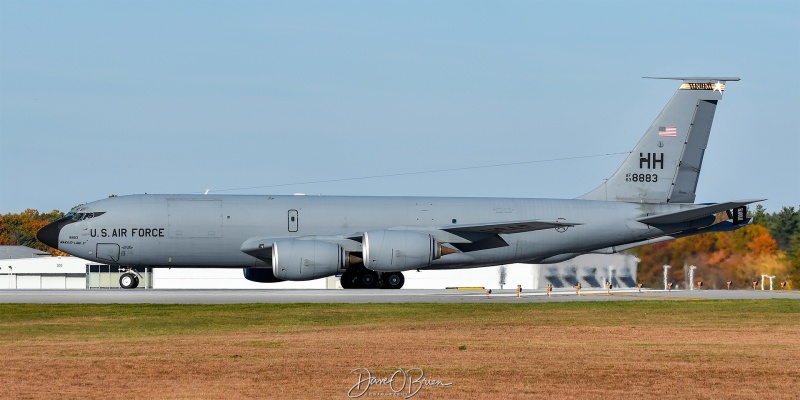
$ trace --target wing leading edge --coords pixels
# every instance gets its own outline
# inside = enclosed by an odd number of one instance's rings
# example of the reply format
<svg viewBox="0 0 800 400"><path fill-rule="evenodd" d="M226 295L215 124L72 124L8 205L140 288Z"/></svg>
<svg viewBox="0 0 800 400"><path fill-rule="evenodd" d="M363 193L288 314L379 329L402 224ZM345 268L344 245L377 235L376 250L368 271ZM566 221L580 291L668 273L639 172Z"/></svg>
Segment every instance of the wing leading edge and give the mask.
<svg viewBox="0 0 800 400"><path fill-rule="evenodd" d="M458 225L441 226L437 228L452 233L472 232L477 233L502 234L509 234L520 233L553 228L570 227L583 224L581 223L571 222L561 219L556 220L526 220L516 221Z"/></svg>

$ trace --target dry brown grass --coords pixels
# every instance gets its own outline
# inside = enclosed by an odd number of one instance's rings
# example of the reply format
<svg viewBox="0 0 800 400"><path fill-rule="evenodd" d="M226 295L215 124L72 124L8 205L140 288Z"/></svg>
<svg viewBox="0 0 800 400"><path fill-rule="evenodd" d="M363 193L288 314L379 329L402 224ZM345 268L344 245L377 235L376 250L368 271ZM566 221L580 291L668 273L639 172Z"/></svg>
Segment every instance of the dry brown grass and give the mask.
<svg viewBox="0 0 800 400"><path fill-rule="evenodd" d="M414 398L796 398L800 394L800 302L663 302L604 305L590 302L575 305L373 305L252 306L235 310L220 305L209 308L132 306L138 308L138 317L117 314L131 305L95 309L77 306L45 306L45 312L25 319L25 311L15 312L13 306L0 306L1 396L6 398L346 398L357 377L349 371L362 366L383 379L399 368L422 367L427 377L453 383L451 387L423 387ZM213 322L207 325L203 319L184 322L182 318L198 309ZM386 386L372 386L365 399L389 392ZM56 308L50 317L46 307ZM71 313L57 307L73 307Z"/></svg>

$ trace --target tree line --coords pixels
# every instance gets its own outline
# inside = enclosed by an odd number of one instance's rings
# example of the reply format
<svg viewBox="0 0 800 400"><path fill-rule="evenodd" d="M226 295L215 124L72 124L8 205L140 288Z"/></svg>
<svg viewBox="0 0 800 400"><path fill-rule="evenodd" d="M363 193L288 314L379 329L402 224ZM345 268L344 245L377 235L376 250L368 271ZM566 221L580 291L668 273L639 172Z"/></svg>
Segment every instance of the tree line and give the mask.
<svg viewBox="0 0 800 400"><path fill-rule="evenodd" d="M628 251L639 258L638 279L645 287L660 287L663 283L663 265L667 264L672 267L668 272L669 280L679 285L687 283L689 265L696 265L694 279L711 288L724 288L729 280L735 288L749 287L753 280L760 280L763 274L776 276L774 284L785 281L793 288L800 288L800 207L783 207L779 212L769 213L759 204L752 214L755 223L731 232L713 232L639 247ZM21 213L8 213L0 216L0 245L22 245L48 252L54 255L67 255L40 242L35 238L36 231L48 224L62 218L66 215L57 209L44 214L34 209L28 209ZM722 212L720 219L727 219Z"/></svg>
<svg viewBox="0 0 800 400"><path fill-rule="evenodd" d="M734 288L751 287L753 281L761 281L762 275L775 276L774 285L779 288L779 282L787 282L790 288L800 288L800 207L784 207L778 212L768 213L763 206L758 205L752 215L754 223L731 232L713 232L642 246L628 251L640 259L637 278L645 287L663 287L663 265L670 265L667 279L682 288L686 284L690 265L696 266L694 276L695 282L702 281L705 287L716 288L725 288L730 280ZM726 215L719 219L727 219Z"/></svg>
<svg viewBox="0 0 800 400"><path fill-rule="evenodd" d="M53 249L37 240L35 236L39 229L50 223L58 220L64 217L65 213L55 210L48 213L41 213L34 209L28 209L21 213L8 213L0 216L0 245L21 245L48 252L54 255L68 255L56 249Z"/></svg>

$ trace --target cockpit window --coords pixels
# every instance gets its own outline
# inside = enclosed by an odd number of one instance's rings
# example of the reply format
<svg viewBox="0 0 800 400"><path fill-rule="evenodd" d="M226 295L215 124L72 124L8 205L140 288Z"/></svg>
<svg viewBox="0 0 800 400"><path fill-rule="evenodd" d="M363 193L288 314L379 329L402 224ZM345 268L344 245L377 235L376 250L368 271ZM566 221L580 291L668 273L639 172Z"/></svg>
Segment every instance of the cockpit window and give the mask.
<svg viewBox="0 0 800 400"><path fill-rule="evenodd" d="M79 221L92 218L97 217L104 214L106 212L100 212L78 213L74 213L74 214L70 212L65 217L65 218L69 218L71 214L71 219L74 221Z"/></svg>

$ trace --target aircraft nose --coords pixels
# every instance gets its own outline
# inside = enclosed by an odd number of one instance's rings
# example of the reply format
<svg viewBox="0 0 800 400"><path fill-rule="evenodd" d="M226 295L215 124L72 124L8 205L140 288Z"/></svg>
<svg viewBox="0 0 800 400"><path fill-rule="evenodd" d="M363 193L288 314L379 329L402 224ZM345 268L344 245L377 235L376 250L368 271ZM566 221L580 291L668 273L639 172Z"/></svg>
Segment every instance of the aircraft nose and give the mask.
<svg viewBox="0 0 800 400"><path fill-rule="evenodd" d="M59 235L62 225L60 221L56 221L45 226L38 231L36 235L37 240L43 243L52 248L58 249L58 243Z"/></svg>

